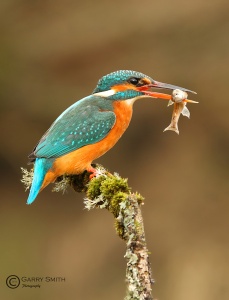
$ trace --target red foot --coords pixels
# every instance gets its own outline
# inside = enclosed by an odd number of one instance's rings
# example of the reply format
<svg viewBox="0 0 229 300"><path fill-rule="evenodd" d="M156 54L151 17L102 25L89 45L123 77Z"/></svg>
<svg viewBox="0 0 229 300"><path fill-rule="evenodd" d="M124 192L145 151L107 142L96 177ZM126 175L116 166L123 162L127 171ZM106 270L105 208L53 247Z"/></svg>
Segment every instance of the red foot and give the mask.
<svg viewBox="0 0 229 300"><path fill-rule="evenodd" d="M96 176L97 172L97 170L91 166L86 170L90 173L93 173L91 174L90 174L89 178L91 179Z"/></svg>

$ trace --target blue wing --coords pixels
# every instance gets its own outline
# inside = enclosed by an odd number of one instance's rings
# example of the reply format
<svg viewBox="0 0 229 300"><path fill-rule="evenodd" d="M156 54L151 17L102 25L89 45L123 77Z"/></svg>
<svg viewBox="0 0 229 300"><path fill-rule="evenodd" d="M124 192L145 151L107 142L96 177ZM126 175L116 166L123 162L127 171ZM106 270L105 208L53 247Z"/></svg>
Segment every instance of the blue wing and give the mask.
<svg viewBox="0 0 229 300"><path fill-rule="evenodd" d="M86 145L93 144L103 139L108 133L114 125L116 120L115 114L112 111L112 105L111 101L94 96L90 96L75 103L66 110L60 115L41 139L35 148L33 152L29 157L33 159L37 157L53 158L62 156Z"/></svg>

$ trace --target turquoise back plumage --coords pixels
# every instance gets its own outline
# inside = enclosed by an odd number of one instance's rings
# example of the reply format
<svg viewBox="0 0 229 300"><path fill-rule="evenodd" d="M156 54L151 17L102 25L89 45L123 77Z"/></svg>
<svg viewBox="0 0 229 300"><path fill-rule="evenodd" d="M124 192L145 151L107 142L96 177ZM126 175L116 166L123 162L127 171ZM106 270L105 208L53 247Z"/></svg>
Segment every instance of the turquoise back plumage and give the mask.
<svg viewBox="0 0 229 300"><path fill-rule="evenodd" d="M104 138L111 129L115 123L116 118L114 113L111 111L113 110L112 101L107 100L107 101L100 97L93 95L81 100L75 103L66 110L60 115L41 139L30 156L30 158L38 157L49 158L56 158L69 153L86 145L93 144Z"/></svg>

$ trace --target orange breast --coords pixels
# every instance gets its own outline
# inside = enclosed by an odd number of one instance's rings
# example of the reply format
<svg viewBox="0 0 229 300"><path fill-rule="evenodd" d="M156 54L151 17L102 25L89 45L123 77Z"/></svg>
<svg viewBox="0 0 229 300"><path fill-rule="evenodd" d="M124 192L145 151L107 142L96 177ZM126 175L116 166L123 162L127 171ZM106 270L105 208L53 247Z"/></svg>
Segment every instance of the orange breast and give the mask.
<svg viewBox="0 0 229 300"><path fill-rule="evenodd" d="M115 101L113 105L116 116L116 123L106 137L100 141L94 144L88 145L74 151L56 159L51 170L47 173L43 184L42 189L46 186L51 182L55 181L56 178L64 174L79 174L90 167L93 160L94 160L101 156L114 146L119 139L127 128L130 122L132 115L132 105L125 101Z"/></svg>

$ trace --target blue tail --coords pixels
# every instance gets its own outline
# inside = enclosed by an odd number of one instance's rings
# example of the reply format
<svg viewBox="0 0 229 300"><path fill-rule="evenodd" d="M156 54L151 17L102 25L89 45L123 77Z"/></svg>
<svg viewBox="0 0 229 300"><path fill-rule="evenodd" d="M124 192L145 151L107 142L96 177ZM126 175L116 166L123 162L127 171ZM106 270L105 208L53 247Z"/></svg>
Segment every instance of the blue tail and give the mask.
<svg viewBox="0 0 229 300"><path fill-rule="evenodd" d="M27 204L31 204L35 199L37 196L39 192L43 182L46 174L52 165L52 162L54 161L44 158L36 158L34 165L34 173L32 185L30 189L30 192L27 200Z"/></svg>

